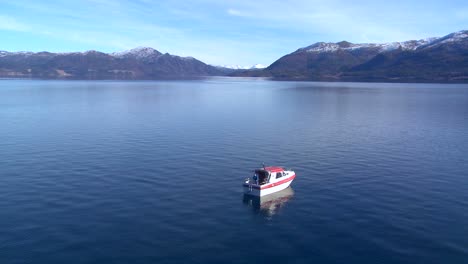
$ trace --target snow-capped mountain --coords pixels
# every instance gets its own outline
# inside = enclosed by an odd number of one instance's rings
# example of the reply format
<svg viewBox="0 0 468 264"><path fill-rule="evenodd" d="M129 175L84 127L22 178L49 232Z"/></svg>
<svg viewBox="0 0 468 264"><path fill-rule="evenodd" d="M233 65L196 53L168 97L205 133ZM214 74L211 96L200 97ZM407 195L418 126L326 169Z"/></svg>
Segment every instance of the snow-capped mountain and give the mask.
<svg viewBox="0 0 468 264"><path fill-rule="evenodd" d="M335 43L327 42L319 42L303 48L299 49L293 53L301 53L305 52L312 53L322 53L342 51L351 51L367 49L368 50L373 50L379 52L389 52L395 50L412 51L432 47L446 43L454 43L464 41L468 41L468 30L463 30L461 31L455 32L440 38L436 37L432 37L418 40L412 40L401 42L377 43L358 43L356 44L345 41Z"/></svg>
<svg viewBox="0 0 468 264"><path fill-rule="evenodd" d="M267 66L260 64L254 64L256 65L249 66L231 65L225 65L215 66L218 67L225 68L235 70L243 70L258 69L262 69L267 67Z"/></svg>
<svg viewBox="0 0 468 264"><path fill-rule="evenodd" d="M413 40L402 42L378 43L365 43L355 44L348 42L344 41L336 43L331 43L319 42L314 44L298 50L297 52L334 52L340 50L354 50L367 48L368 49L376 49L380 51L380 52L389 51L397 49L408 50L414 50L422 46L431 43L438 38L426 38L428 39Z"/></svg>
<svg viewBox="0 0 468 264"><path fill-rule="evenodd" d="M195 60L195 58L188 56L190 57L183 57L175 55L172 55L168 53L163 54L157 50L150 47L138 47L133 49L117 52L109 53L109 55L118 58L132 58L140 60L147 60L156 59L162 56L167 56L180 59L183 60Z"/></svg>
<svg viewBox="0 0 468 264"><path fill-rule="evenodd" d="M266 66L262 64L256 64L252 66L251 65L250 69L263 69L267 67L268 66Z"/></svg>
<svg viewBox="0 0 468 264"><path fill-rule="evenodd" d="M461 31L455 32L443 37L439 38L435 38L430 42L423 46L421 47L424 48L434 47L441 44L452 43L460 42L464 41L468 41L468 30L463 30Z"/></svg>
<svg viewBox="0 0 468 264"><path fill-rule="evenodd" d="M0 57L3 57L13 55L19 55L26 56L34 54L34 52L30 52L22 51L16 52L0 51Z"/></svg>
<svg viewBox="0 0 468 264"><path fill-rule="evenodd" d="M30 52L26 51L16 52L0 51L0 77L100 79L150 79L173 78L190 78L213 75L252 76L271 77L281 79L339 81L365 81L446 82L468 82L468 29L449 34L444 37L385 43L365 43L357 44L344 41L336 43L319 42L297 50L282 57L266 68L262 65L244 66L235 65L211 66L191 57L182 57L160 52L150 47L140 47L121 52L105 53L93 50L82 52L55 53L47 52Z"/></svg>
<svg viewBox="0 0 468 264"><path fill-rule="evenodd" d="M220 65L217 67L220 67L230 69L236 70L249 69L249 67L237 65Z"/></svg>
<svg viewBox="0 0 468 264"><path fill-rule="evenodd" d="M106 54L113 57L121 59L126 59L130 58L137 59L141 60L146 59L156 58L160 56L165 55L175 57L186 60L193 60L193 57L182 57L174 55L167 53L163 54L157 50L150 47L138 47L133 49L117 52L108 53L98 52L100 51L91 50L80 52L59 52L55 53L45 52L36 52L22 51L16 52L0 51L0 57L16 55L29 56L34 55L45 54L53 56L79 55L100 54Z"/></svg>
<svg viewBox="0 0 468 264"><path fill-rule="evenodd" d="M133 49L117 52L109 53L111 56L119 58L133 58L142 59L157 56L155 57L162 55L162 53L150 47L138 47Z"/></svg>
<svg viewBox="0 0 468 264"><path fill-rule="evenodd" d="M461 41L468 39L468 30L462 30L448 35L440 38L434 37L424 39L416 40L412 40L401 42L377 43L360 43L356 44L345 41L335 43L325 42L319 42L303 48L298 49L296 52L313 52L317 53L324 52L333 52L341 50L373 49L377 49L378 51L383 52L390 51L398 49L405 50L415 50L419 48L423 48L441 44L445 43Z"/></svg>
<svg viewBox="0 0 468 264"><path fill-rule="evenodd" d="M357 44L344 41L335 43L319 42L297 50L280 58L265 69L259 72L246 73L242 76L257 76L272 77L281 79L308 80L361 81L439 81L468 82L468 30L463 30L438 38L431 38L401 42L379 43L363 43Z"/></svg>
<svg viewBox="0 0 468 264"><path fill-rule="evenodd" d="M192 57L182 57L166 53L164 54L152 48L146 47L140 47L122 52L107 53L99 52L94 50L82 52L53 53L47 52L14 52L0 51L0 76L17 77L64 78L91 79L151 79L174 78L192 78L201 76L218 75L222 75L223 72Z"/></svg>

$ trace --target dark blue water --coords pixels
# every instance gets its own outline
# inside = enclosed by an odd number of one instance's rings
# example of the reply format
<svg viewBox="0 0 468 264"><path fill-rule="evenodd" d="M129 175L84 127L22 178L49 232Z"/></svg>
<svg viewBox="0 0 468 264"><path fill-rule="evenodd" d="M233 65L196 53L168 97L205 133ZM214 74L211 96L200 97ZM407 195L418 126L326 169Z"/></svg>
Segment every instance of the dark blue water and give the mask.
<svg viewBox="0 0 468 264"><path fill-rule="evenodd" d="M4 80L0 82L0 263L267 263L468 263L468 85L323 83L276 82L242 79L212 79L203 81L163 82L126 82L32 81ZM262 163L292 167L298 176L290 189L262 201L243 198L240 182Z"/></svg>

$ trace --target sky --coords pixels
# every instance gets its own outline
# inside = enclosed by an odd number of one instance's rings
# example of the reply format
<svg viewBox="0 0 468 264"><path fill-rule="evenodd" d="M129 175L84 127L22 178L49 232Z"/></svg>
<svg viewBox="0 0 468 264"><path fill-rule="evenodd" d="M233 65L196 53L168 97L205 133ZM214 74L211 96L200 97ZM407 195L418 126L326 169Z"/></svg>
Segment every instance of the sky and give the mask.
<svg viewBox="0 0 468 264"><path fill-rule="evenodd" d="M450 1L412 0L377 1L359 0L355 1L327 0L269 0L201 0L197 1L185 0L174 1L168 0L88 0L72 1L0 0L0 50L13 51L40 51L63 52L95 50L106 52L112 52L145 46L154 48L162 52L182 56L192 56L206 63L216 65L236 65L247 66L255 64L269 65L281 56L317 42L336 42L344 40L355 43L402 41L422 38L443 36L456 31L468 29L468 1Z"/></svg>

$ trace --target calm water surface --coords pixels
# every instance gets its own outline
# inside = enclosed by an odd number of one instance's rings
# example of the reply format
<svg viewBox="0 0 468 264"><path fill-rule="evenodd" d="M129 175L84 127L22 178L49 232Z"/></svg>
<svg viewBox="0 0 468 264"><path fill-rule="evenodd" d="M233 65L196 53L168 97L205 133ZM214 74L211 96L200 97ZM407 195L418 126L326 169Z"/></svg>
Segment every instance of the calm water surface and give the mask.
<svg viewBox="0 0 468 264"><path fill-rule="evenodd" d="M324 83L303 83L221 78L198 81L164 82L48 81L0 80L0 263L262 263L468 263L468 85ZM292 167L298 175L291 188L261 201L242 196L240 182L262 163Z"/></svg>

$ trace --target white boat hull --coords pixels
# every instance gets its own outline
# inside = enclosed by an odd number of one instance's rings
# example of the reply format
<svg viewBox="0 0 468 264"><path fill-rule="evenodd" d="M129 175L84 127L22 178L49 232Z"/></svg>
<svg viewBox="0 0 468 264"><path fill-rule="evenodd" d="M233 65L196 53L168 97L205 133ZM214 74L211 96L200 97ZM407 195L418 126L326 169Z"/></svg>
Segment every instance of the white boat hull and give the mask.
<svg viewBox="0 0 468 264"><path fill-rule="evenodd" d="M250 195L244 194L243 201L246 204L252 206L255 212L259 212L268 216L273 216L294 196L293 188L289 187L285 189L269 195L267 195L261 197Z"/></svg>
<svg viewBox="0 0 468 264"><path fill-rule="evenodd" d="M263 196L277 192L285 189L290 186L295 177L295 175L293 175L283 180L285 181L281 183L277 183L267 184L269 185L273 185L266 188L257 185L253 185L246 183L243 186L244 193L248 195L259 196Z"/></svg>

